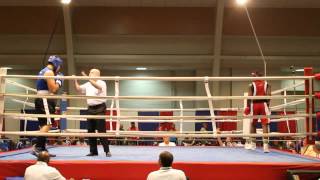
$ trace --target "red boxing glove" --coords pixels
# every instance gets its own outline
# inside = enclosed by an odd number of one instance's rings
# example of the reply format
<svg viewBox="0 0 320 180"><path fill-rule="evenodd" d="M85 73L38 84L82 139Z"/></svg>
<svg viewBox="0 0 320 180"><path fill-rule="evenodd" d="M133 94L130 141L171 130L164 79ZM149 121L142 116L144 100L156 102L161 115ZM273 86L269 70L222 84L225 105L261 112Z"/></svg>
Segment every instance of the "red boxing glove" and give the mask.
<svg viewBox="0 0 320 180"><path fill-rule="evenodd" d="M314 94L317 99L320 99L320 92L317 92Z"/></svg>
<svg viewBox="0 0 320 180"><path fill-rule="evenodd" d="M314 76L316 80L320 80L320 73L315 74Z"/></svg>
<svg viewBox="0 0 320 180"><path fill-rule="evenodd" d="M249 115L251 111L249 107L246 107L244 111L244 113L245 115Z"/></svg>

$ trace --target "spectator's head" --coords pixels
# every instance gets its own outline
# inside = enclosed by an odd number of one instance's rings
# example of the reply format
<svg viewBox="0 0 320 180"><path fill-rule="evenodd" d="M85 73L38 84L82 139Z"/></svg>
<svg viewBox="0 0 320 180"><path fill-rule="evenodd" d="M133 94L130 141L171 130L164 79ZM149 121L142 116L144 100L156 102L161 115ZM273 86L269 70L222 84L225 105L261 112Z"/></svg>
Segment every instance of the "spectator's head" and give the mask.
<svg viewBox="0 0 320 180"><path fill-rule="evenodd" d="M202 127L205 127L203 128L208 129L208 124L204 122L203 124L202 122Z"/></svg>
<svg viewBox="0 0 320 180"><path fill-rule="evenodd" d="M41 151L38 156L37 161L39 161L49 163L50 159L49 153L46 151Z"/></svg>
<svg viewBox="0 0 320 180"><path fill-rule="evenodd" d="M175 125L176 124L172 123L171 128L170 130L173 131L177 130L176 129Z"/></svg>
<svg viewBox="0 0 320 180"><path fill-rule="evenodd" d="M135 127L135 122L131 122L131 127Z"/></svg>
<svg viewBox="0 0 320 180"><path fill-rule="evenodd" d="M165 144L169 144L170 140L171 139L167 136L165 136L163 137L163 141Z"/></svg>
<svg viewBox="0 0 320 180"><path fill-rule="evenodd" d="M171 167L173 162L173 156L170 152L166 151L162 151L164 152L160 153L159 158L159 163L161 167Z"/></svg>

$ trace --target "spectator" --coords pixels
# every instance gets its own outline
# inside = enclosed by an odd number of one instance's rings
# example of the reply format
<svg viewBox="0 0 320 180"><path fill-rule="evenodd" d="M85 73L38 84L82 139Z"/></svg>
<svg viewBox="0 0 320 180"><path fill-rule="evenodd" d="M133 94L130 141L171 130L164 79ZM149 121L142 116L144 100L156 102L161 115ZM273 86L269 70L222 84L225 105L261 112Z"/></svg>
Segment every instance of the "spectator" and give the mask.
<svg viewBox="0 0 320 180"><path fill-rule="evenodd" d="M76 145L85 146L87 146L87 144L84 137L79 137L79 142L78 140Z"/></svg>
<svg viewBox="0 0 320 180"><path fill-rule="evenodd" d="M138 145L138 141L139 137L128 137L127 142L128 140L128 145ZM129 126L128 131L139 131L139 129L136 125L135 122L131 122L130 124L130 128Z"/></svg>
<svg viewBox="0 0 320 180"><path fill-rule="evenodd" d="M128 131L139 131L138 127L136 126L135 122L131 122L130 124L130 128L129 126Z"/></svg>
<svg viewBox="0 0 320 180"><path fill-rule="evenodd" d="M173 159L173 155L169 152L167 151L163 151L165 152L160 153L158 162L160 166L160 170L154 171L148 174L147 180L185 180L187 179L185 174L183 171L175 169L172 168Z"/></svg>
<svg viewBox="0 0 320 180"><path fill-rule="evenodd" d="M177 137L173 136L171 136L169 140L171 141L169 142L174 142L176 145L178 142L178 141ZM169 131L173 133L175 133L176 130L175 125L173 122L171 128Z"/></svg>
<svg viewBox="0 0 320 180"><path fill-rule="evenodd" d="M120 131L124 131L124 129L123 124L120 124L120 128L119 129Z"/></svg>
<svg viewBox="0 0 320 180"><path fill-rule="evenodd" d="M48 166L50 159L49 153L46 151L41 151L38 155L36 164L30 166L26 169L24 177L25 179L26 180L65 180L65 179L56 168Z"/></svg>
<svg viewBox="0 0 320 180"><path fill-rule="evenodd" d="M160 145L158 146L175 146L177 145L173 142L170 142L170 138L168 136L164 136L166 137L163 137L163 142L158 144Z"/></svg>
<svg viewBox="0 0 320 180"><path fill-rule="evenodd" d="M195 145L195 140L196 139L187 137L182 141L182 145L185 146L191 146Z"/></svg>
<svg viewBox="0 0 320 180"><path fill-rule="evenodd" d="M205 131L203 132L208 131L208 124L204 122L203 124L202 122L202 126L200 130L201 131Z"/></svg>

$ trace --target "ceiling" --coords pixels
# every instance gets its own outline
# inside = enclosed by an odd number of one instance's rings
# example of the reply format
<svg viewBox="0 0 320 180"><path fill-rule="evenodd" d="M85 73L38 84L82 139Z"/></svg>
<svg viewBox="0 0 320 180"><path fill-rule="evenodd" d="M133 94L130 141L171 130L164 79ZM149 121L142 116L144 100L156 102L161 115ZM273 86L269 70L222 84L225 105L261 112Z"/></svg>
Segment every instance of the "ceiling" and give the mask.
<svg viewBox="0 0 320 180"><path fill-rule="evenodd" d="M138 66L145 66L151 69L159 70L168 69L196 69L208 69L212 68L212 61L214 57L211 53L193 53L193 55L188 55L188 53L181 53L171 54L168 48L174 49L178 47L192 50L197 49L202 52L206 49L211 49L214 42L210 40L206 45L206 41L197 41L201 46L197 47L189 46L188 41L179 43L174 36L166 39L160 36L155 35L158 39L147 41L145 43L136 43L146 45L140 48L131 46L132 42L136 42L138 40L125 42L122 36L117 43L112 42L113 46L106 46L106 41L100 41L95 38L87 38L89 43L79 42L75 42L75 45L82 45L87 51L91 41L96 43L92 46L98 49L97 45L102 44L110 49L110 47L121 49L139 49L138 53L133 53L134 55L126 53L105 53L101 55L93 53L75 53L75 58L77 67L89 67L93 64L98 65L103 65L103 69L110 69L131 70ZM95 6L128 7L215 7L217 0L72 0L72 6ZM268 67L272 68L285 67L289 67L288 62L298 67L303 67L306 65L315 67L319 66L319 50L320 44L316 43L314 48L306 53L302 53L303 57L290 57L297 55L289 53L280 55L271 53L268 59ZM0 55L0 63L8 64L15 69L26 69L27 66L20 66L22 57L28 63L27 68L32 69L39 69L35 64L40 66L43 58L43 54L29 52L24 49L15 53L7 53ZM249 0L248 7L266 8L320 8L320 0ZM221 67L226 68L238 67L245 68L250 64L250 66L261 67L261 56L247 56L248 53L222 53L222 62ZM0 6L57 6L61 6L60 0L0 0ZM269 41L272 43L263 44L265 49L270 46L274 46L275 42L289 42L277 46L279 52L286 52L284 47L288 46L287 49L293 48L289 44L299 44L301 49L309 49L308 42L304 43L304 39L292 42L282 38L279 35L280 41ZM223 45L236 49L251 47L255 53L256 47L253 39L238 41L222 41ZM164 53L154 53L150 55L139 52L148 48L149 43L156 48L162 47ZM43 37L35 40L38 44L42 44L40 48L46 47L48 37ZM239 22L233 22L234 15L227 14L232 23L236 24L237 31L241 32ZM235 0L225 0L227 7L235 7ZM282 12L286 11L297 10L306 13L304 9L275 9ZM18 43L17 47L22 47L23 43L19 41L13 41ZM272 24L268 29L272 27L280 27L276 24ZM39 46L33 45L30 50L36 49ZM301 17L302 21L307 17L298 15L297 16ZM155 46L153 42L158 42L159 47ZM182 36L182 39L186 39L190 36ZM257 9L262 11L271 9ZM20 38L27 42L27 38ZM194 21L199 22L196 16ZM230 56L230 54L235 54L238 56ZM269 22L275 23L276 19ZM297 27L292 29L297 32ZM179 9L189 9L187 8L176 8ZM202 12L205 8L200 8ZM124 25L128 22L124 20ZM140 42L142 38L137 38ZM290 16L289 20L294 19ZM41 10L46 8L37 8ZM124 14L118 11L116 13ZM10 8L4 7L5 10ZM303 23L301 26L306 27ZM248 45L244 45L245 41ZM221 50L225 50L224 46ZM270 17L268 13L265 14ZM292 27L288 25L283 26Z"/></svg>
<svg viewBox="0 0 320 180"><path fill-rule="evenodd" d="M76 6L105 6L128 7L212 7L216 5L216 0L72 0L72 4ZM320 0L249 0L248 7L268 8L320 8ZM56 6L61 5L59 0L0 0L0 6ZM226 0L226 7L232 7L236 5L234 0Z"/></svg>

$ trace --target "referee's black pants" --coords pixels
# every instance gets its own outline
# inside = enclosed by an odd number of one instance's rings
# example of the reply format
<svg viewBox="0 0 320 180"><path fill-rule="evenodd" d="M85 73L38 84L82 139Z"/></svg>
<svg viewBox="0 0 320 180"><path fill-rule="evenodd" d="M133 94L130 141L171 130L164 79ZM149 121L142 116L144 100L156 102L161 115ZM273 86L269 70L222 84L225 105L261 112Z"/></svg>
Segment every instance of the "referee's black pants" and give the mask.
<svg viewBox="0 0 320 180"><path fill-rule="evenodd" d="M105 119L88 119L87 122L87 127L88 133L94 133L97 131L96 130L100 133L106 133L106 124ZM92 106L88 106L87 114L90 115L105 115L106 109L106 105L107 104L104 103L100 104ZM90 153L94 154L98 154L97 143L97 137L89 137ZM108 153L109 151L109 142L107 138L103 137L99 137L100 141L103 146L105 152Z"/></svg>

